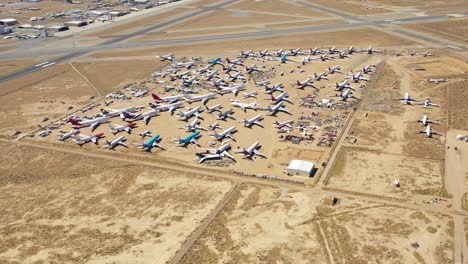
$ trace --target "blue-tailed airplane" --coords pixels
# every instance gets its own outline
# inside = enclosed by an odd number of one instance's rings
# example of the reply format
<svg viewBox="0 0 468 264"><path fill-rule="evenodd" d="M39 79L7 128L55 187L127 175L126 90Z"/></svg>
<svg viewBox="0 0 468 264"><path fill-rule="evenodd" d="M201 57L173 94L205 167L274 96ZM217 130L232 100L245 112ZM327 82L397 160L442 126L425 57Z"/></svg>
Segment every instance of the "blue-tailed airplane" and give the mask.
<svg viewBox="0 0 468 264"><path fill-rule="evenodd" d="M217 58L213 59L207 62L210 64L216 64L221 62L221 58Z"/></svg>
<svg viewBox="0 0 468 264"><path fill-rule="evenodd" d="M187 145L192 143L198 146L199 147L201 147L196 139L201 136L199 131L197 131L183 138L178 137L180 138L175 139L179 146L186 147Z"/></svg>
<svg viewBox="0 0 468 264"><path fill-rule="evenodd" d="M151 152L152 148L157 147L163 150L166 150L158 143L162 140L161 139L159 133L152 137L152 138L140 145L137 146L139 147L146 151Z"/></svg>

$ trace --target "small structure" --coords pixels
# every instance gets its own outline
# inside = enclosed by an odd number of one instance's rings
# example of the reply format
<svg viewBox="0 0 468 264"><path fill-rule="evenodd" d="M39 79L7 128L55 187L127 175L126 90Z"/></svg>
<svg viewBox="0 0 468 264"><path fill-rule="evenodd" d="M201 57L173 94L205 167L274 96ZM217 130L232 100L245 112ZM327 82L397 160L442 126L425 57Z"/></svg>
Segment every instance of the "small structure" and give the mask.
<svg viewBox="0 0 468 264"><path fill-rule="evenodd" d="M0 19L0 25L6 26L10 26L14 25L18 23L16 19L11 18L7 18L5 19Z"/></svg>
<svg viewBox="0 0 468 264"><path fill-rule="evenodd" d="M65 25L54 25L56 26L51 26L46 29L49 31L56 32L60 32L64 31L69 30L69 27Z"/></svg>
<svg viewBox="0 0 468 264"><path fill-rule="evenodd" d="M79 27L86 26L88 23L85 21L81 21L75 20L77 21L69 21L64 23L64 25L71 27L73 26L74 27Z"/></svg>
<svg viewBox="0 0 468 264"><path fill-rule="evenodd" d="M314 168L315 164L313 162L301 160L292 160L286 170L287 174L291 176L293 176L310 177Z"/></svg>
<svg viewBox="0 0 468 264"><path fill-rule="evenodd" d="M332 206L336 204L337 200L334 195L329 194L329 195L326 196L324 200L325 205Z"/></svg>

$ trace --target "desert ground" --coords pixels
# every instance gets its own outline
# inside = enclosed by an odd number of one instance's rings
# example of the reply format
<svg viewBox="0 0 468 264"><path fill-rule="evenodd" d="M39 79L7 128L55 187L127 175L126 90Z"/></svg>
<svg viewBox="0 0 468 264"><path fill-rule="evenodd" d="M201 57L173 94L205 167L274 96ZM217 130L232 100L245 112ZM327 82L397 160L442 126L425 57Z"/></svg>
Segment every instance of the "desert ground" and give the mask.
<svg viewBox="0 0 468 264"><path fill-rule="evenodd" d="M108 23L65 37L20 41L0 40L0 164L1 213L0 230L0 262L11 263L459 263L467 263L468 249L468 143L457 139L457 135L468 135L468 52L465 15L468 9L466 1L395 1L251 0L183 0L176 7L162 8L131 19ZM151 92L164 97L176 93L163 88L173 84L169 77L151 77L152 72L162 72L171 63L158 60L155 56L173 53L177 62L201 59L197 64L205 66L211 58L235 58L241 50L270 51L301 49L306 53L315 46L325 51L334 46L341 51L353 46L364 51L322 62L318 59L302 65L300 60L307 55L291 56L283 64L274 56L268 60L251 57L245 59L245 66L256 64L263 72L250 75L244 91L210 100L206 105L222 104L224 110L234 108L236 120L221 121L203 111L202 127L217 121L225 129L233 125L238 129L230 143L236 151L258 140L266 157L248 160L234 153L237 162L226 159L198 163L195 154L200 151L196 145L179 148L172 140L190 134L180 126L188 124L166 112L152 118L146 126L141 120L133 133L110 134L107 124L102 124L94 131L82 127L81 134L106 134L99 144L76 145L73 140L58 141L57 134L72 130L67 122L46 137L38 136L46 127L71 115L90 116L99 114L102 107L115 109L152 103ZM243 111L230 105L230 99L258 103L263 109L270 105L269 96L253 83L264 79L283 84L293 104L284 103L291 115L280 113L270 117L267 111ZM373 73L364 75L371 81L350 84L359 100L350 99L333 108L305 106L303 98L313 98L314 104L336 96L335 85L367 65L372 65ZM312 177L286 176L284 169L293 158L314 161L317 169ZM138 133L147 129L160 134L165 151L158 149L147 152L133 146L143 142ZM314 81L316 88L296 89L296 83L339 64L342 73L328 74L328 80ZM294 145L276 132L272 122L294 119L294 130L287 135L308 139ZM27 5L55 12L73 7L83 8L88 2L70 6L54 0ZM148 95L127 100L114 99L108 107L106 95L119 91L129 96L131 89L148 89ZM406 93L422 102L428 98L440 107L422 108L419 104L407 105L400 100ZM129 148L105 149L104 143L125 134ZM431 128L440 133L429 138L419 131L426 128L418 121L425 115L432 121ZM239 121L263 114L262 127L245 128ZM201 131L200 145L206 147L213 139L208 131ZM26 10L16 16L23 23L36 12ZM202 94L214 91L205 81L195 92ZM243 99L242 92L259 91L257 98ZM304 133L295 127L300 124L315 127ZM15 17L10 6L0 13ZM370 45L379 51L372 54L365 52ZM125 124L117 116L110 124ZM327 199L330 195L336 199L333 205ZM184 103L188 108L202 105ZM86 111L90 105L99 105Z"/></svg>

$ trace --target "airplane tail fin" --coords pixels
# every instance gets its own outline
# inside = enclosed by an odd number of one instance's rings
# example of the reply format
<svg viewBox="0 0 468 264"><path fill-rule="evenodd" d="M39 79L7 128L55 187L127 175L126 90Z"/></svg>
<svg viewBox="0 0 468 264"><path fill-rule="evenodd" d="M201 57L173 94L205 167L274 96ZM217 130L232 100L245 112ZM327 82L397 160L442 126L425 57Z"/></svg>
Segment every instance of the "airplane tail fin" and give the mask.
<svg viewBox="0 0 468 264"><path fill-rule="evenodd" d="M276 98L272 95L271 94L271 99L272 101L276 101Z"/></svg>
<svg viewBox="0 0 468 264"><path fill-rule="evenodd" d="M230 59L228 58L226 58L226 60L228 63L232 63Z"/></svg>
<svg viewBox="0 0 468 264"><path fill-rule="evenodd" d="M156 94L153 93L151 94L154 100L157 100L162 101L162 99Z"/></svg>
<svg viewBox="0 0 468 264"><path fill-rule="evenodd" d="M103 137L104 135L104 133L98 133L100 134L96 134L95 137L98 138L98 139Z"/></svg>
<svg viewBox="0 0 468 264"><path fill-rule="evenodd" d="M70 118L69 121L72 125L78 126L82 124L81 123L72 118Z"/></svg>
<svg viewBox="0 0 468 264"><path fill-rule="evenodd" d="M105 115L107 115L109 112L108 111L104 109L100 109L101 113Z"/></svg>
<svg viewBox="0 0 468 264"><path fill-rule="evenodd" d="M298 80L297 79L297 84L298 86L302 85L300 81Z"/></svg>

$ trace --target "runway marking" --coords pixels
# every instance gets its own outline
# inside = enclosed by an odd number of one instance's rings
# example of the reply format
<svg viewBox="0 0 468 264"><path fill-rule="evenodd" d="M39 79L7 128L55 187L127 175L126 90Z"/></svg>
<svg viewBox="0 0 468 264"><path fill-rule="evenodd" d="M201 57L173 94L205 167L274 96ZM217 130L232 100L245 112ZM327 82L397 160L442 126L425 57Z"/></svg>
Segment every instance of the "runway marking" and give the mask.
<svg viewBox="0 0 468 264"><path fill-rule="evenodd" d="M49 63L45 65L42 66L42 68L48 67L53 65L57 63L56 62L52 62L50 63Z"/></svg>
<svg viewBox="0 0 468 264"><path fill-rule="evenodd" d="M464 50L462 48L452 45L447 45L447 47L461 51L459 50Z"/></svg>
<svg viewBox="0 0 468 264"><path fill-rule="evenodd" d="M49 63L49 61L46 61L39 64L34 65L37 67L38 67L43 65Z"/></svg>

